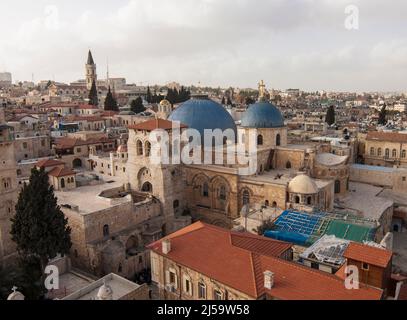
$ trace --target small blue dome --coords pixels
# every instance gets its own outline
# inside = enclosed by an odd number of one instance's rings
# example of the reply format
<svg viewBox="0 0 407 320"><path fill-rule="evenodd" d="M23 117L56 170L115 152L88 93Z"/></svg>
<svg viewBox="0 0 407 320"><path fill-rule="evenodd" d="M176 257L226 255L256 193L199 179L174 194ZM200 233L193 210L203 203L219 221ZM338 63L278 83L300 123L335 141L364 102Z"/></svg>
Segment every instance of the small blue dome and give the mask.
<svg viewBox="0 0 407 320"><path fill-rule="evenodd" d="M223 106L210 99L206 96L198 96L200 97L195 97L185 102L173 111L169 117L169 120L174 121L178 121L186 125L190 128L197 129L200 133L203 140L204 137L204 129L212 129L210 130L220 129L223 131L230 129L234 130L236 137L237 131L236 124L231 116Z"/></svg>
<svg viewBox="0 0 407 320"><path fill-rule="evenodd" d="M284 119L281 113L278 108L269 102L262 101L251 105L243 115L241 121L241 127L260 128L275 128L284 126Z"/></svg>

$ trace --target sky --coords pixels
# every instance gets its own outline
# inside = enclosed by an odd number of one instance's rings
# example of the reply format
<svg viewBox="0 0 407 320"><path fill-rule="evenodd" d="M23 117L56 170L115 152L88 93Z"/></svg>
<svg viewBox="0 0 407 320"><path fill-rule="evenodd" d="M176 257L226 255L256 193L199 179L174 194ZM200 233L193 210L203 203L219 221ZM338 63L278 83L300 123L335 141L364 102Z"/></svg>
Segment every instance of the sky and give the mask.
<svg viewBox="0 0 407 320"><path fill-rule="evenodd" d="M84 78L87 51L91 49L97 66L98 78L105 78L108 60L111 77L125 77L128 83L147 84L163 84L173 81L186 85L198 85L220 87L256 88L262 78L270 89L300 88L304 90L353 91L407 91L407 1L403 0L145 0L35 0L0 0L0 7L0 71L11 71L14 80L52 80L68 82ZM345 28L345 20L354 22L355 10L344 12L350 4L358 9L358 29Z"/></svg>

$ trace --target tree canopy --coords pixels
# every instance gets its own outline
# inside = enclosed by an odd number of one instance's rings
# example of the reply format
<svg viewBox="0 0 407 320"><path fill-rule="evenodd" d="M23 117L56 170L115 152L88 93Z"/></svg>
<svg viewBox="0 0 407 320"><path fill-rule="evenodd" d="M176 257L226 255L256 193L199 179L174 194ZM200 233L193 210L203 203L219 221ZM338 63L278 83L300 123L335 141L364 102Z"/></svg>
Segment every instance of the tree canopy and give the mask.
<svg viewBox="0 0 407 320"><path fill-rule="evenodd" d="M68 253L71 247L70 227L68 225L68 220L64 215L57 203L57 199L54 194L53 186L49 185L48 175L43 168L39 170L33 167L28 185L24 184L23 188L19 195L18 201L16 205L16 214L11 220L12 224L11 231L12 239L17 245L18 252L24 257L39 257L43 271L49 260L54 258L59 254L63 255Z"/></svg>
<svg viewBox="0 0 407 320"><path fill-rule="evenodd" d="M384 104L379 113L379 117L378 122L379 125L386 125L387 121L386 119L387 113L386 105Z"/></svg>
<svg viewBox="0 0 407 320"><path fill-rule="evenodd" d="M137 97L134 101L133 99L130 106L132 112L133 112L137 114L142 112L146 110L146 109L143 104L142 98L141 97Z"/></svg>
<svg viewBox="0 0 407 320"><path fill-rule="evenodd" d="M116 99L113 96L110 86L109 87L108 92L105 99L104 106L104 110L107 111L119 111L119 110Z"/></svg>
<svg viewBox="0 0 407 320"><path fill-rule="evenodd" d="M327 111L325 121L328 125L331 125L335 123L335 110L333 105L330 105Z"/></svg>
<svg viewBox="0 0 407 320"><path fill-rule="evenodd" d="M98 94L95 81L93 81L92 84L91 88L89 92L89 104L91 105L98 106L99 102L98 98Z"/></svg>

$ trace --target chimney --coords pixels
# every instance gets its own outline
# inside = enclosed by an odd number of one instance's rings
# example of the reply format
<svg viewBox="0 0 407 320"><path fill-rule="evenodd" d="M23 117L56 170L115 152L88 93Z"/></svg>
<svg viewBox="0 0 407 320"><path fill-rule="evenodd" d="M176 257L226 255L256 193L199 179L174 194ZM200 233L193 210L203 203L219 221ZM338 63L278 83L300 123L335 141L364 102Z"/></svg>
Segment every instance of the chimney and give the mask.
<svg viewBox="0 0 407 320"><path fill-rule="evenodd" d="M162 241L162 250L163 254L168 254L171 250L171 243L169 239L166 239Z"/></svg>
<svg viewBox="0 0 407 320"><path fill-rule="evenodd" d="M264 272L264 285L265 289L271 290L274 285L274 273L268 270Z"/></svg>

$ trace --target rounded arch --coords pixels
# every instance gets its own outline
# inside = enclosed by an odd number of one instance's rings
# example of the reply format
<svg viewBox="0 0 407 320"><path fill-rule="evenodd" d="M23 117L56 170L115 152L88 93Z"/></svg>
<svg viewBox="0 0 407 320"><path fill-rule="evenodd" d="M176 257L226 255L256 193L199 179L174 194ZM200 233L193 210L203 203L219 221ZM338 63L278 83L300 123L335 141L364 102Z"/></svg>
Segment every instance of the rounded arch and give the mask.
<svg viewBox="0 0 407 320"><path fill-rule="evenodd" d="M212 224L219 227L227 229L229 228L228 224L225 221L221 220L215 220L210 224Z"/></svg>
<svg viewBox="0 0 407 320"><path fill-rule="evenodd" d="M257 136L257 145L263 145L263 137L261 134Z"/></svg>
<svg viewBox="0 0 407 320"><path fill-rule="evenodd" d="M153 187L151 183L147 181L148 182L144 182L141 189L142 192L151 192L153 191Z"/></svg>
<svg viewBox="0 0 407 320"><path fill-rule="evenodd" d="M286 169L291 169L292 167L292 165L290 161L287 161L286 164Z"/></svg>
<svg viewBox="0 0 407 320"><path fill-rule="evenodd" d="M146 141L145 144L145 156L148 157L151 155L151 143L148 141Z"/></svg>
<svg viewBox="0 0 407 320"><path fill-rule="evenodd" d="M334 190L335 194L337 194L341 192L341 182L339 180L335 180L334 186Z"/></svg>
<svg viewBox="0 0 407 320"><path fill-rule="evenodd" d="M278 134L276 136L276 146L280 146L281 144L281 136L282 135Z"/></svg>
<svg viewBox="0 0 407 320"><path fill-rule="evenodd" d="M75 169L76 168L82 167L82 160L78 158L75 158L72 163L72 165Z"/></svg>
<svg viewBox="0 0 407 320"><path fill-rule="evenodd" d="M133 235L129 237L126 243L126 254L129 256L137 255L139 246L139 241L137 237L134 235Z"/></svg>
<svg viewBox="0 0 407 320"><path fill-rule="evenodd" d="M137 140L136 143L137 155L139 156L143 155L143 142L141 140Z"/></svg>

